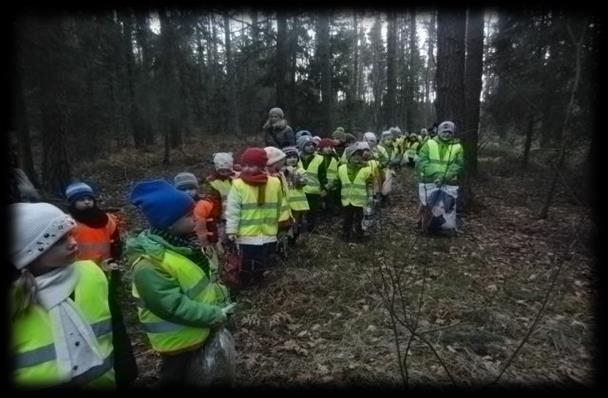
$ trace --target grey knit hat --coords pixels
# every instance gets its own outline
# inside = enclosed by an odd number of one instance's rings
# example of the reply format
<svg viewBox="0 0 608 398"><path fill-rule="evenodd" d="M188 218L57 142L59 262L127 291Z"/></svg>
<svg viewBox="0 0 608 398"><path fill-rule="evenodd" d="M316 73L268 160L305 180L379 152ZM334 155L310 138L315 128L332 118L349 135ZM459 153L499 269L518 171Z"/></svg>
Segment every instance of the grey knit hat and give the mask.
<svg viewBox="0 0 608 398"><path fill-rule="evenodd" d="M174 185L177 189L181 190L194 189L199 189L199 183L197 178L194 174L187 172L183 172L178 174L174 178Z"/></svg>
<svg viewBox="0 0 608 398"><path fill-rule="evenodd" d="M304 149L304 148L309 142L314 144L315 143L312 138L312 137L307 135L303 135L297 139L296 143L299 150L301 153Z"/></svg>

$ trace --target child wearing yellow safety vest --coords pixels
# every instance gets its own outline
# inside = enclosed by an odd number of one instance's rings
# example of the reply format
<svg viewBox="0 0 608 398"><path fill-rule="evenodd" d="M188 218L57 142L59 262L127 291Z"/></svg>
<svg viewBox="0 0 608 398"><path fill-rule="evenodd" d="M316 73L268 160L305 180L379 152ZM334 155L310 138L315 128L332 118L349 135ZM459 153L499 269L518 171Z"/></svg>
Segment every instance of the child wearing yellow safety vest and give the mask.
<svg viewBox="0 0 608 398"><path fill-rule="evenodd" d="M150 225L148 229L126 240L126 255L132 266L132 294L138 307L138 317L152 347L161 356L160 386L183 386L187 381L187 372L199 349L203 347L214 330L224 323L233 307L227 288L211 278L209 263L193 236L195 224L193 214L195 203L191 197L163 180L154 180L137 183L130 196L131 203L139 208Z"/></svg>
<svg viewBox="0 0 608 398"><path fill-rule="evenodd" d="M290 245L295 245L297 238L301 232L303 227L303 218L305 213L310 209L304 189L307 181L304 170L298 168L299 156L298 151L296 147L286 147L282 149L286 156L285 160L286 164L283 173L285 175L287 183L287 196L288 202L294 221L292 228L292 232L289 241Z"/></svg>
<svg viewBox="0 0 608 398"><path fill-rule="evenodd" d="M327 194L324 198L322 198L326 214L330 216L337 215L337 211L340 207L339 185L339 181L337 177L338 163L339 165L338 157L334 149L334 140L327 138L323 138L320 142L318 152L323 158L323 165L326 170L327 183L325 187Z"/></svg>
<svg viewBox="0 0 608 398"><path fill-rule="evenodd" d="M321 198L327 194L326 188L327 182L327 168L324 166L323 157L315 153L316 145L311 137L304 135L297 139L297 144L300 154L300 159L298 166L306 172L307 183L304 189L310 209L306 214L307 232L312 232L316 226L316 222L321 205Z"/></svg>
<svg viewBox="0 0 608 398"><path fill-rule="evenodd" d="M9 205L9 213L13 221L11 255L13 279L10 289L10 326L12 330L9 352L15 361L10 379L19 387L34 388L58 386L80 386L96 388L115 388L115 378L113 364L115 359L112 338L112 322L108 299L108 281L101 268L90 260L76 261L78 246L72 234L76 222L58 208L48 203L17 203Z"/></svg>
<svg viewBox="0 0 608 398"><path fill-rule="evenodd" d="M363 210L370 200L372 192L373 176L371 167L366 164L363 158L363 154L368 146L366 143L358 142L345 149L345 153L348 160L347 164L340 165L338 169L338 175L341 185L341 198L343 221L341 238L345 241L351 241L354 231L354 236L355 240L360 241L363 237L363 232L361 223L363 216Z"/></svg>
<svg viewBox="0 0 608 398"><path fill-rule="evenodd" d="M270 260L275 250L280 221L288 221L289 215L284 210L283 194L279 178L268 175L266 168L268 160L266 152L261 148L247 148L243 153L240 160L242 170L239 177L233 181L233 186L229 194L226 209L226 234L228 239L237 243L240 249L243 261L242 266L244 272L242 280L244 285L262 281L265 268L270 264Z"/></svg>

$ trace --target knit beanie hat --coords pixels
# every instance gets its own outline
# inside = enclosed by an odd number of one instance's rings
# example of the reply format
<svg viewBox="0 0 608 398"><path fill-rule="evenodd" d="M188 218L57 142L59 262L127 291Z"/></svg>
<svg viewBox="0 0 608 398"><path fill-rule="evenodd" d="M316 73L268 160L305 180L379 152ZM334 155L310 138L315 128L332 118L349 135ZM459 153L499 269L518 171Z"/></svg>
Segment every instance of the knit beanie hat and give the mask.
<svg viewBox="0 0 608 398"><path fill-rule="evenodd" d="M314 136L312 139L316 144L318 146L322 139L322 138L318 136Z"/></svg>
<svg viewBox="0 0 608 398"><path fill-rule="evenodd" d="M306 130L301 130L295 133L296 143L298 139L303 136L307 136L312 137L312 133Z"/></svg>
<svg viewBox="0 0 608 398"><path fill-rule="evenodd" d="M336 129L332 134L332 138L334 139L337 140L345 141L346 135L346 134L343 129L341 131L339 130L340 128Z"/></svg>
<svg viewBox="0 0 608 398"><path fill-rule="evenodd" d="M22 269L31 263L77 225L74 219L55 206L48 203L41 202L39 203L15 203L9 205L9 213L12 218L13 225L12 234L11 256L14 266L18 269Z"/></svg>
<svg viewBox="0 0 608 398"><path fill-rule="evenodd" d="M372 132L367 132L363 135L363 139L367 142L377 142L377 138L375 134Z"/></svg>
<svg viewBox="0 0 608 398"><path fill-rule="evenodd" d="M241 162L240 162L242 166L248 165L252 166L256 166L260 168L264 168L268 162L268 158L266 153L264 149L255 147L250 147L245 150L241 156Z"/></svg>
<svg viewBox="0 0 608 398"><path fill-rule="evenodd" d="M286 157L285 153L281 150L275 147L269 146L270 147L265 147L264 150L266 153L268 159L267 164L268 166L272 165L285 158Z"/></svg>
<svg viewBox="0 0 608 398"><path fill-rule="evenodd" d="M444 132L450 132L453 134L455 131L455 125L453 122L449 121L444 121L438 126L437 130L437 134Z"/></svg>
<svg viewBox="0 0 608 398"><path fill-rule="evenodd" d="M282 109L277 107L270 109L268 115L275 114L279 116L282 120L284 117L284 113Z"/></svg>
<svg viewBox="0 0 608 398"><path fill-rule="evenodd" d="M180 190L195 189L199 189L199 183L197 178L194 174L187 172L183 172L178 174L174 178L174 184L176 188Z"/></svg>
<svg viewBox="0 0 608 398"><path fill-rule="evenodd" d="M320 142L318 146L319 146L319 150L320 149L328 147L333 148L335 144L334 140L333 140L329 138L323 138Z"/></svg>
<svg viewBox="0 0 608 398"><path fill-rule="evenodd" d="M72 203L80 199L87 197L94 197L93 189L87 184L82 182L76 182L71 184L66 187L65 195L68 201Z"/></svg>
<svg viewBox="0 0 608 398"><path fill-rule="evenodd" d="M389 130L382 132L382 136L381 137L383 141L386 138L393 138L393 136L390 130Z"/></svg>
<svg viewBox="0 0 608 398"><path fill-rule="evenodd" d="M344 141L348 144L352 144L352 143L356 142L356 138L353 134L349 133L347 133L346 132Z"/></svg>
<svg viewBox="0 0 608 398"><path fill-rule="evenodd" d="M284 154L288 157L292 155L299 155L298 150L295 146L287 146L289 147L284 147L282 150Z"/></svg>
<svg viewBox="0 0 608 398"><path fill-rule="evenodd" d="M232 153L226 152L219 152L214 154L213 158L213 162L216 170L224 169L228 169L228 170L233 168L233 164L234 162Z"/></svg>
<svg viewBox="0 0 608 398"><path fill-rule="evenodd" d="M299 137L296 142L298 148L300 152L303 152L305 145L311 142L314 143L314 142L311 136L303 135L304 136Z"/></svg>
<svg viewBox="0 0 608 398"><path fill-rule="evenodd" d="M140 182L133 189L130 199L131 203L140 209L151 226L159 229L166 230L180 218L187 214L194 206L194 201L187 193L180 191L164 180L152 180Z"/></svg>

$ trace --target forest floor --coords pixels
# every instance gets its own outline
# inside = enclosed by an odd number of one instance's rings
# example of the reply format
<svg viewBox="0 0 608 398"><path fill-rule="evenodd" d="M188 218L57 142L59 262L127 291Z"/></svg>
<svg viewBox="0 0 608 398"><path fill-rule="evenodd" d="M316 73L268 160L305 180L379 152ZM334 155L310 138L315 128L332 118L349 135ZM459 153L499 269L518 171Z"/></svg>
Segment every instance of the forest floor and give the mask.
<svg viewBox="0 0 608 398"><path fill-rule="evenodd" d="M232 325L238 352L237 384L281 386L305 383L336 385L368 384L399 385L403 382L397 355L395 332L403 355L410 333L401 325L393 326L382 296L391 290L377 287L388 270L404 270L403 303L410 318L416 314L422 286L424 290L418 325L426 342L414 339L408 352L407 375L409 386L453 384L446 370L457 385L477 385L490 383L525 336L541 305L559 262L565 262L543 314L532 335L502 377L500 383L582 385L592 384L595 316L593 309L597 288L592 240L595 230L592 212L572 200L572 195L560 185L548 218L540 221L536 216L550 183L546 172L532 167L525 173L517 170L515 160L508 152L488 151L480 156L480 177L472 184L477 206L468 214L463 214L461 232L451 235L428 236L418 233L415 226L418 202L411 168L400 170L390 206L381 210L375 226L363 243L346 244L339 239L340 219L324 219L316 234L303 235L285 263L269 270L264 287L244 291L239 298L239 312L233 316ZM172 177L179 171L191 171L202 177L211 169L211 152L236 149L236 145L216 143L190 144L185 152L173 152L171 166L161 165L161 154L127 151L81 167L82 179L98 183L104 206L119 209L123 222L123 233L140 231L146 225L137 210L127 202L132 184L140 178ZM140 372L137 385L150 386L156 381L160 364L138 324L127 271L122 292L127 326L133 341ZM441 359L443 367L429 344Z"/></svg>

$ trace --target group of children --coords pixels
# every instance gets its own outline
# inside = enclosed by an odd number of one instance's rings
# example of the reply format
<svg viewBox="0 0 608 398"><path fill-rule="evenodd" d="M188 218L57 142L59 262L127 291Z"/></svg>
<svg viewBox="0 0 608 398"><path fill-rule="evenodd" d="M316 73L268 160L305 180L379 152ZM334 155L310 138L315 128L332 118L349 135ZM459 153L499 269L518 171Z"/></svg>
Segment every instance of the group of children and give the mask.
<svg viewBox="0 0 608 398"><path fill-rule="evenodd" d="M442 144L424 145L430 137L404 134L396 127L382 133L379 143L374 133L365 133L360 141L340 127L328 138L314 137L306 130L295 133L296 146L247 148L234 160L231 153L217 153L213 155L214 170L200 182L193 173L183 172L175 176L172 184L162 179L137 182L130 195L130 200L143 214L149 226L143 232L126 237L123 254L117 219L98 208L93 188L80 181L66 188L69 215L49 203L17 203L10 205L15 231L11 254L15 273L11 291L11 311L13 330L12 350L16 360L14 379L19 385L85 385L96 386L129 385L137 375L137 368L116 298L116 288L121 276L117 263L124 254L132 271L132 295L137 306L139 321L152 347L161 357L161 385L182 384L197 352L234 310L234 293L221 280L222 259L226 247L237 247L240 256L243 286L263 281L264 271L276 261L277 243L285 241L293 246L302 232L315 232L321 212L342 216L342 240L362 242L364 234L362 221L365 207L386 204L394 171L403 165L415 166L421 179L431 178L439 184L441 177L433 176L444 162ZM451 170L450 179L459 171Z"/></svg>

